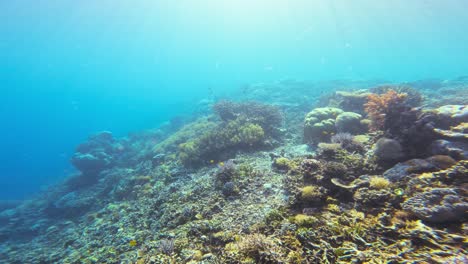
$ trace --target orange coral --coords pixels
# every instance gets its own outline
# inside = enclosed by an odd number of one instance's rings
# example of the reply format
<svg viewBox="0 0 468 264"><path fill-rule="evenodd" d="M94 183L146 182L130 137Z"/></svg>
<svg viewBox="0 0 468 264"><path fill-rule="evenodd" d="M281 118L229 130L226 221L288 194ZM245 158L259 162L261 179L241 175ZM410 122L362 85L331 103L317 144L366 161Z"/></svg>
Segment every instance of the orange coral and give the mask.
<svg viewBox="0 0 468 264"><path fill-rule="evenodd" d="M383 94L380 95L376 94L369 94L367 103L364 106L366 112L371 120L370 129L373 130L382 130L385 125L385 121L386 117L392 110L397 108L405 103L407 97L407 93L398 93L394 90L390 90Z"/></svg>

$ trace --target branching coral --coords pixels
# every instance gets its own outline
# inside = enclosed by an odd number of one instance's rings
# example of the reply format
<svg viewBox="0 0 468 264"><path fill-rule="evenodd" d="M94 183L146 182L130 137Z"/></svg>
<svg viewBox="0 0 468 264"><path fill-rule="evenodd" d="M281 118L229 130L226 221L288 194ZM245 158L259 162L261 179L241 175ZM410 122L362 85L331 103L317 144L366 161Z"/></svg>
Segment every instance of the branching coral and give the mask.
<svg viewBox="0 0 468 264"><path fill-rule="evenodd" d="M278 107L273 106L265 104L254 102L250 102L238 103L230 101L222 100L215 104L213 107L214 112L225 122L228 122L240 118L244 118L251 123L256 124L262 127L266 134L270 135L274 134L274 130L281 125L283 118L282 114Z"/></svg>
<svg viewBox="0 0 468 264"><path fill-rule="evenodd" d="M237 103L226 101L221 101L214 106L214 110L218 115L222 122L205 130L203 133L195 135L187 141L179 145L179 151L178 155L181 162L187 166L195 166L217 160L222 160L234 156L236 152L244 150L251 150L268 144L262 144L266 142L270 144L277 141L279 137L278 129L281 125L282 119L282 115L278 108L273 106L253 102L243 103Z"/></svg>
<svg viewBox="0 0 468 264"><path fill-rule="evenodd" d="M371 177L369 181L369 184L371 188L381 190L379 189L384 189L389 188L390 184L391 184L389 180L383 177L377 176L373 176L375 177Z"/></svg>
<svg viewBox="0 0 468 264"><path fill-rule="evenodd" d="M228 259L234 263L287 263L286 253L284 248L280 247L279 242L276 238L268 237L262 234L255 233L253 234L247 235L240 238L238 242L227 244L225 250L225 254L228 258Z"/></svg>
<svg viewBox="0 0 468 264"><path fill-rule="evenodd" d="M376 94L371 94L368 96L368 100L365 106L365 111L369 116L372 122L371 121L370 129L375 130L381 130L385 128L386 120L389 115L405 107L406 103L407 94L403 93L398 93L393 90L389 90L384 94L380 95Z"/></svg>
<svg viewBox="0 0 468 264"><path fill-rule="evenodd" d="M228 158L230 153L228 153L242 149L249 149L261 145L266 136L261 126L250 123L243 118L239 118L219 126L215 129L207 131L202 135L193 140L179 145L179 158L184 165L192 166L208 162L211 160L216 160Z"/></svg>

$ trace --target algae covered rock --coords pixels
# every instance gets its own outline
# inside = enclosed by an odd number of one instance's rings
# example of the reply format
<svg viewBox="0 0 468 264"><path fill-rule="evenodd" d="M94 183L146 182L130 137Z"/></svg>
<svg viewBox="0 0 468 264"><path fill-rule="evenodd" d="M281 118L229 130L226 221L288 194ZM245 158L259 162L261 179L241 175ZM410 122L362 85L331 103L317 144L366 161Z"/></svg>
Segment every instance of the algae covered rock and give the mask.
<svg viewBox="0 0 468 264"><path fill-rule="evenodd" d="M235 183L233 182L227 182L223 185L222 190L223 195L227 196L233 196L237 194L238 194L239 190Z"/></svg>
<svg viewBox="0 0 468 264"><path fill-rule="evenodd" d="M387 179L393 182L399 181L408 176L412 174L437 171L439 169L435 165L428 161L423 159L414 159L399 163L384 172L383 176Z"/></svg>
<svg viewBox="0 0 468 264"><path fill-rule="evenodd" d="M114 155L118 154L119 148L121 147L113 138L110 132L105 131L89 137L88 141L81 144L77 147L76 151L71 159L71 163L85 176L94 176L98 174L103 170L110 168L112 166L115 159Z"/></svg>
<svg viewBox="0 0 468 264"><path fill-rule="evenodd" d="M412 174L417 174L427 172L433 172L441 170L447 169L456 164L456 161L449 156L441 155L436 155L430 157L426 159L413 159L403 162L397 164L384 172L383 176L388 179L394 182L401 180L406 177Z"/></svg>
<svg viewBox="0 0 468 264"><path fill-rule="evenodd" d="M435 112L440 118L445 119L451 120L453 122L468 122L468 105L445 105L435 109Z"/></svg>
<svg viewBox="0 0 468 264"><path fill-rule="evenodd" d="M380 189L378 190L366 188L364 187L365 188L360 188L355 192L353 197L356 202L366 207L378 207L386 205L386 203L391 202L394 197L393 192L392 194L391 190L385 189Z"/></svg>
<svg viewBox="0 0 468 264"><path fill-rule="evenodd" d="M337 132L342 133L346 132L349 133L353 134L357 134L361 133L365 131L365 127L366 126L361 123L362 116L360 114L352 112L343 112L337 116L336 121L335 119L335 124Z"/></svg>
<svg viewBox="0 0 468 264"><path fill-rule="evenodd" d="M426 221L434 223L439 223L459 221L463 221L467 219L468 215L468 199L459 194L456 189L450 188L434 188L428 191L416 194L405 201L402 205L403 209L412 213L419 218Z"/></svg>
<svg viewBox="0 0 468 264"><path fill-rule="evenodd" d="M404 157L403 149L401 145L397 140L386 138L380 138L376 143L374 149L374 155L378 161L383 162L393 162L397 161L403 157Z"/></svg>
<svg viewBox="0 0 468 264"><path fill-rule="evenodd" d="M430 152L434 155L448 155L455 159L459 160L464 159L468 159L468 143L462 142L450 141L441 139L439 140L435 140L430 146Z"/></svg>
<svg viewBox="0 0 468 264"><path fill-rule="evenodd" d="M44 211L48 216L53 217L61 217L72 218L83 214L89 210L93 204L93 198L84 196L82 194L75 192L71 192L61 197L56 201L49 205Z"/></svg>
<svg viewBox="0 0 468 264"><path fill-rule="evenodd" d="M427 161L439 169L440 169L442 170L447 169L456 164L456 159L455 161L452 157L445 155L435 155L426 159L426 161Z"/></svg>
<svg viewBox="0 0 468 264"><path fill-rule="evenodd" d="M322 108L317 108L308 113L305 118L304 125L304 141L311 143L317 143L323 141L327 139L336 132L335 123L336 117L344 111L338 108L328 107Z"/></svg>
<svg viewBox="0 0 468 264"><path fill-rule="evenodd" d="M110 166L112 162L112 158L104 152L96 152L94 153L75 153L72 158L71 162L76 168L85 174L96 174Z"/></svg>

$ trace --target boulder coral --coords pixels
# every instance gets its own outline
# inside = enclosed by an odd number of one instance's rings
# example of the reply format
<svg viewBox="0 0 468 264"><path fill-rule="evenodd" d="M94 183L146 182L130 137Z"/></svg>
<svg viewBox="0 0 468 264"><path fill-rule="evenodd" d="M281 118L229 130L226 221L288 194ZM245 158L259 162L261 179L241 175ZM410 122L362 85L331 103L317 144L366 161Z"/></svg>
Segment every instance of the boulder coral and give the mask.
<svg viewBox="0 0 468 264"><path fill-rule="evenodd" d="M403 149L401 145L397 140L386 138L380 138L376 143L374 147L373 153L377 160L383 162L392 162L397 161L404 157Z"/></svg>
<svg viewBox="0 0 468 264"><path fill-rule="evenodd" d="M336 117L335 124L337 132L341 133L345 133L345 132L353 134L358 134L362 133L366 131L366 128L361 121L362 117L360 114L352 112L344 112L340 114Z"/></svg>
<svg viewBox="0 0 468 264"><path fill-rule="evenodd" d="M304 140L309 143L316 143L320 142L325 141L330 138L332 134L336 133L335 122L337 116L344 112L340 108L327 107L322 108L316 108L307 114L304 121Z"/></svg>

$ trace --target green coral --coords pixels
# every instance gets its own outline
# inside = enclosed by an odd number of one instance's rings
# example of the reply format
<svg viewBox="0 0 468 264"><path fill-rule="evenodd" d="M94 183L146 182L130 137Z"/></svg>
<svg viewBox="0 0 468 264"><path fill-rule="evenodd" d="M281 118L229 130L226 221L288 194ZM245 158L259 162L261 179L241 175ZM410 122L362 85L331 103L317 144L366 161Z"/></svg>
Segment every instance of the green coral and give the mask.
<svg viewBox="0 0 468 264"><path fill-rule="evenodd" d="M197 133L192 133L190 137L185 136L190 134L184 129L174 138L168 139L169 143L178 143L178 156L180 161L187 166L194 166L221 160L228 159L240 150L246 150L255 149L261 146L266 139L278 139L278 132L277 128L281 125L282 117L281 113L277 107L252 102L246 103L235 103L227 101L221 101L215 105L214 110L221 120L218 124L207 124L203 127L203 132L199 133L197 129L201 124L193 127Z"/></svg>
<svg viewBox="0 0 468 264"><path fill-rule="evenodd" d="M320 187L315 185L310 185L303 187L301 190L301 196L302 200L307 201L315 201L319 200L323 198L323 194L320 190Z"/></svg>
<svg viewBox="0 0 468 264"><path fill-rule="evenodd" d="M207 131L199 137L179 145L179 158L184 165L195 165L225 158L231 154L228 152L242 149L246 149L259 146L263 141L265 137L265 133L261 126L247 122L244 118L239 118L217 127L214 129Z"/></svg>
<svg viewBox="0 0 468 264"><path fill-rule="evenodd" d="M318 223L318 219L315 217L302 214L296 214L292 219L293 223L294 223L301 227L306 227L313 226Z"/></svg>
<svg viewBox="0 0 468 264"><path fill-rule="evenodd" d="M282 157L278 157L280 158L275 159L272 165L278 169L283 170L287 170L291 168L292 166L292 162L288 158Z"/></svg>
<svg viewBox="0 0 468 264"><path fill-rule="evenodd" d="M304 123L304 141L311 143L315 143L323 141L329 139L332 134L336 133L335 124L335 120L337 116L344 112L340 108L326 107L323 108L317 108L308 113L305 118Z"/></svg>
<svg viewBox="0 0 468 264"><path fill-rule="evenodd" d="M239 128L239 136L238 134L240 141L237 143L246 144L250 146L258 143L262 141L265 135L264 131L261 126L260 126L256 124L247 124Z"/></svg>
<svg viewBox="0 0 468 264"><path fill-rule="evenodd" d="M174 152L178 150L178 146L180 149L180 144L186 143L191 139L197 138L206 132L216 127L216 123L210 121L206 118L200 118L192 123L188 124L182 128L165 140L157 144L156 145L153 150L155 153L159 153Z"/></svg>

